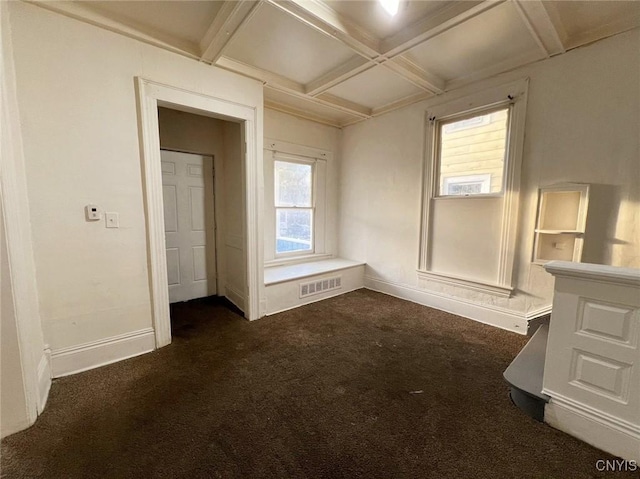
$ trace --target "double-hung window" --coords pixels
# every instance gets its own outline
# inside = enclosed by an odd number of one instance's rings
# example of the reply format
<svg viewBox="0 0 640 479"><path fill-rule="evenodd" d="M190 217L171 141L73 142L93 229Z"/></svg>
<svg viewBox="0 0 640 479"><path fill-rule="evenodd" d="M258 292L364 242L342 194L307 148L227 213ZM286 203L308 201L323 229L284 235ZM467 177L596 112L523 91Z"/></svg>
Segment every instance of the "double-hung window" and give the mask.
<svg viewBox="0 0 640 479"><path fill-rule="evenodd" d="M300 253L312 253L314 249L314 164L310 161L277 158L274 162L274 192L276 248L276 255L290 255Z"/></svg>
<svg viewBox="0 0 640 479"><path fill-rule="evenodd" d="M513 288L512 281L518 213L519 180L524 134L524 124L528 81L524 80L504 85L500 85L469 95L454 97L448 102L440 102L427 110L425 168L422 228L419 265L419 276L424 279L467 288L500 296L509 296Z"/></svg>
<svg viewBox="0 0 640 479"><path fill-rule="evenodd" d="M265 139L264 160L264 191L265 205L264 228L264 255L265 265L270 266L292 263L298 263L330 256L333 243L332 228L327 235L327 205L333 205L327 193L327 176L328 166L333 160L333 152L277 140ZM335 189L331 189L332 197L335 197ZM329 219L333 225L334 213Z"/></svg>

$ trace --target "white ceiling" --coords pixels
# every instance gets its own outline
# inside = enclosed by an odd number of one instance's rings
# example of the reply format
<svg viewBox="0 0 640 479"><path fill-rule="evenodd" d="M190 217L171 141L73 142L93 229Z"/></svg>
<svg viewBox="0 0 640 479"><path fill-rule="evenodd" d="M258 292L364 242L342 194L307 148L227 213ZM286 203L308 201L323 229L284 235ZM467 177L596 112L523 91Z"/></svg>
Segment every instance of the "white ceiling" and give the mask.
<svg viewBox="0 0 640 479"><path fill-rule="evenodd" d="M37 2L43 7L262 81L265 85L265 106L336 126L344 126L514 68L562 53L570 49L640 26L640 1L586 1L500 0L468 1L402 0L399 12L394 18L387 15L377 1L313 0L278 0L186 1L93 1Z"/></svg>

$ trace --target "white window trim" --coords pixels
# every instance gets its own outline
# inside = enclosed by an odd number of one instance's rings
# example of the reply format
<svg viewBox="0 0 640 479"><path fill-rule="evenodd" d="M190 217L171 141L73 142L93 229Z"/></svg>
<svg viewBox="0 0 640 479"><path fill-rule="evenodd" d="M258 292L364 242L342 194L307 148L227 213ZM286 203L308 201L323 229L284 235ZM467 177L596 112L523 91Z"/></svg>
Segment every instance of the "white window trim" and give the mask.
<svg viewBox="0 0 640 479"><path fill-rule="evenodd" d="M274 152L273 157L274 164L277 161L311 166L311 199L309 207L284 207L275 205L275 193L271 199L275 213L274 221L277 221L277 213L278 209L298 209L311 210L311 248L308 250L300 250L283 253L277 253L277 238L276 236L275 255L275 259L285 259L291 257L297 257L305 255L311 255L315 254L316 210L317 176L317 160L313 159ZM277 227L275 227L274 234L277 234ZM274 191L276 185L274 179Z"/></svg>
<svg viewBox="0 0 640 479"><path fill-rule="evenodd" d="M418 272L419 277L448 284L452 284L501 296L509 296L514 288L512 284L516 245L521 168L525 126L525 119L529 79L525 78L511 83L494 86L480 92L456 97L449 101L434 106L425 113L425 153L423 171L423 198ZM437 160L437 124L434 120L469 114L491 108L501 104L511 104L509 136L507 142L507 154L505 158L503 188L500 196L504 197L503 208L501 217L498 274L495 283L482 281L431 271L430 251L432 210L435 200L446 198L451 201L462 200L470 201L483 199L493 195L484 194L465 196L437 196L439 188L439 180Z"/></svg>
<svg viewBox="0 0 640 479"><path fill-rule="evenodd" d="M333 155L330 151L313 148L277 140L265 138L264 145L265 153L264 157L265 165L265 233L264 237L265 245L265 267L274 266L325 259L332 256L326 251L326 206L327 202L326 193L327 162L332 160ZM313 178L313 193L312 204L314 208L313 229L313 236L312 240L313 252L305 251L289 253L276 254L275 243L275 209L274 160L295 162L314 165Z"/></svg>

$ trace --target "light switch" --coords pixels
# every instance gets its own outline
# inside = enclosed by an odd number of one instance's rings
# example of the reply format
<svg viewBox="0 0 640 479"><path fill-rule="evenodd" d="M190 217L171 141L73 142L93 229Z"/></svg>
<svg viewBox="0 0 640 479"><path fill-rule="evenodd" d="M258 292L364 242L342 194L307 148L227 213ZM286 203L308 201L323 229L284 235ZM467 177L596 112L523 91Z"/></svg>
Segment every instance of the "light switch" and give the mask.
<svg viewBox="0 0 640 479"><path fill-rule="evenodd" d="M106 213L105 214L106 224L106 228L119 228L119 214L116 212L108 212Z"/></svg>

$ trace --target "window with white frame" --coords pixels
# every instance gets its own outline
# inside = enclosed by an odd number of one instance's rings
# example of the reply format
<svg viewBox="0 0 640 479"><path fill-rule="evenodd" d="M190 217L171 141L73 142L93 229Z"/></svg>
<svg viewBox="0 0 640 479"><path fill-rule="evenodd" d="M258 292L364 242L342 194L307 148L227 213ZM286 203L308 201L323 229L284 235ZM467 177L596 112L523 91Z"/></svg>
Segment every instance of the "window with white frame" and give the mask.
<svg viewBox="0 0 640 479"><path fill-rule="evenodd" d="M469 288L477 291L507 297L511 294L518 211L519 176L524 134L524 125L528 80L524 79L462 96L450 95L450 101L440 103L427 111L425 171L423 194L423 211L418 272L421 278Z"/></svg>
<svg viewBox="0 0 640 479"><path fill-rule="evenodd" d="M274 163L274 201L276 226L275 230L276 238L276 255L282 255L313 252L314 224L314 163L302 160L297 161L277 159Z"/></svg>
<svg viewBox="0 0 640 479"><path fill-rule="evenodd" d="M264 154L264 191L265 197L264 232L264 265L273 266L280 264L297 263L329 256L327 233L327 181L327 165L333 161L332 152L296 144L266 138Z"/></svg>

